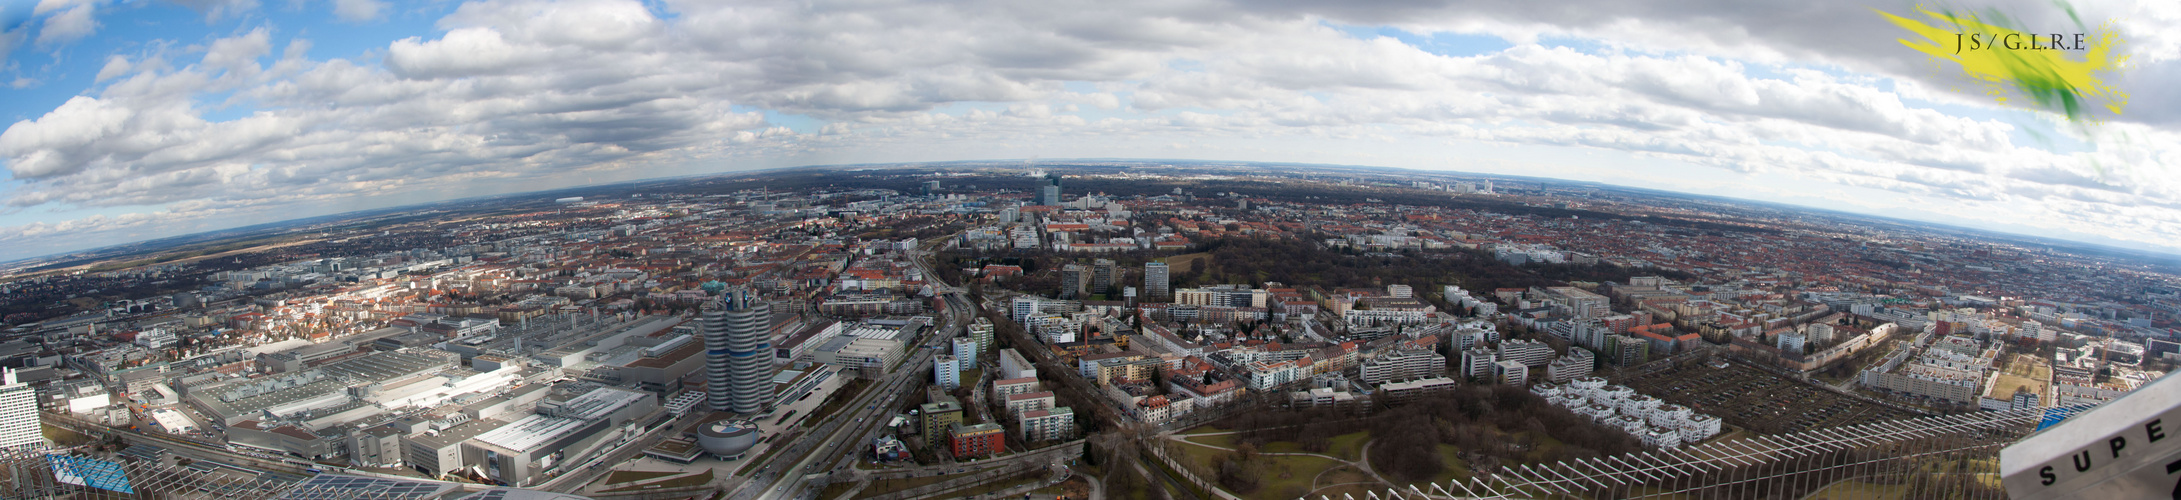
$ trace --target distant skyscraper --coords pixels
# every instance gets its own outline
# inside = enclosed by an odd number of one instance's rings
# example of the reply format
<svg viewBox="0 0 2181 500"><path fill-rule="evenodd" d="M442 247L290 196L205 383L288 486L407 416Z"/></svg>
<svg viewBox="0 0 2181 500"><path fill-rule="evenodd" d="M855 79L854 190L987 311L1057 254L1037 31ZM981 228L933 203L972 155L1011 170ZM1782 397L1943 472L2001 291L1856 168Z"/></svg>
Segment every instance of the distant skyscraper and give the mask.
<svg viewBox="0 0 2181 500"><path fill-rule="evenodd" d="M1089 283L1088 269L1084 266L1077 264L1067 264L1061 269L1062 277L1061 289L1059 299L1076 299L1080 297Z"/></svg>
<svg viewBox="0 0 2181 500"><path fill-rule="evenodd" d="M41 445L43 441L36 396L33 388L28 384L18 380L16 370L10 368L0 371L0 447L9 449Z"/></svg>
<svg viewBox="0 0 2181 500"><path fill-rule="evenodd" d="M1117 277L1116 262L1110 259L1095 259L1093 267L1093 273L1090 291L1091 294L1108 294L1112 292L1112 287Z"/></svg>
<svg viewBox="0 0 2181 500"><path fill-rule="evenodd" d="M1004 224L1011 224L1016 222L1019 212L1017 208L1009 207L1008 208L1002 209L999 214L1000 222Z"/></svg>
<svg viewBox="0 0 2181 500"><path fill-rule="evenodd" d="M771 345L766 333L771 314L769 305L745 290L736 290L705 305L702 315L702 324L707 353L707 391L713 410L750 414L761 412L771 395L769 376Z"/></svg>
<svg viewBox="0 0 2181 500"><path fill-rule="evenodd" d="M1167 264L1160 262L1147 262L1144 267L1144 291L1147 298L1165 298L1170 296L1169 271Z"/></svg>
<svg viewBox="0 0 2181 500"><path fill-rule="evenodd" d="M922 194L928 196L935 194L941 189L941 181L933 180L931 181L927 181L922 184Z"/></svg>
<svg viewBox="0 0 2181 500"><path fill-rule="evenodd" d="M1061 177L1055 173L1045 178L1046 184L1040 186L1037 204L1054 206L1061 205Z"/></svg>

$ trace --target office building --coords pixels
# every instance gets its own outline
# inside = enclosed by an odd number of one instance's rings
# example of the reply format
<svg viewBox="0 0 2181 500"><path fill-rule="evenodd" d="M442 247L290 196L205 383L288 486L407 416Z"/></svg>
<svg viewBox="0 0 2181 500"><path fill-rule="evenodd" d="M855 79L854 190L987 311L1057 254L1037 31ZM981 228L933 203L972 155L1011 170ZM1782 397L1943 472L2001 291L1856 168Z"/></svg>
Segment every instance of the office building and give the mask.
<svg viewBox="0 0 2181 500"><path fill-rule="evenodd" d="M1037 200L1037 205L1056 206L1061 205L1061 177L1057 174L1047 175L1044 184L1040 185Z"/></svg>
<svg viewBox="0 0 2181 500"><path fill-rule="evenodd" d="M11 449L37 447L43 443L39 411L35 390L27 383L19 380L17 369L0 369L0 449Z"/></svg>
<svg viewBox="0 0 2181 500"><path fill-rule="evenodd" d="M1168 265L1162 262L1147 262L1144 267L1143 280L1143 290L1146 297L1151 298L1163 299L1171 296Z"/></svg>
<svg viewBox="0 0 2181 500"><path fill-rule="evenodd" d="M704 308L702 326L707 353L706 363L707 391L713 410L750 414L759 413L771 399L769 377L772 350L767 333L771 315L768 303L742 289L709 302Z"/></svg>

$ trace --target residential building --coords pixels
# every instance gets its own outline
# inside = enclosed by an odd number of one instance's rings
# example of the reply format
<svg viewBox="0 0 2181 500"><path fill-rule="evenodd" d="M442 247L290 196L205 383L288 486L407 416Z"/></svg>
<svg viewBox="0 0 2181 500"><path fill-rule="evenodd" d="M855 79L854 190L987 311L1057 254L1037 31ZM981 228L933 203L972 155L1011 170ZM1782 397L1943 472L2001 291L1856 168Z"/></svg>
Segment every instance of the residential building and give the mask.
<svg viewBox="0 0 2181 500"><path fill-rule="evenodd" d="M1477 347L1463 351L1461 364L1462 368L1462 376L1470 378L1490 377L1494 369L1493 367L1498 360L1495 352L1489 349L1481 347Z"/></svg>
<svg viewBox="0 0 2181 500"><path fill-rule="evenodd" d="M934 357L934 384L951 391L961 386L960 376L961 366L956 356L942 354Z"/></svg>
<svg viewBox="0 0 2181 500"><path fill-rule="evenodd" d="M1056 400L1054 392L1045 391L1010 395L1005 397L1005 407L1008 414L1013 415L1020 415L1028 411L1052 408L1056 406Z"/></svg>
<svg viewBox="0 0 2181 500"><path fill-rule="evenodd" d="M1446 369L1446 358L1429 350L1408 350L1404 349L1381 355L1362 363L1360 376L1366 384L1375 385L1391 381L1444 376Z"/></svg>
<svg viewBox="0 0 2181 500"><path fill-rule="evenodd" d="M1167 264L1162 262L1148 262L1144 265L1143 282L1144 290L1147 297L1161 299L1169 298L1171 294L1171 284L1169 278L1169 269Z"/></svg>
<svg viewBox="0 0 2181 500"><path fill-rule="evenodd" d="M923 404L918 407L920 417L922 421L921 429L928 443L937 443L947 430L963 421L963 407L957 402L950 398L936 402Z"/></svg>
<svg viewBox="0 0 2181 500"><path fill-rule="evenodd" d="M951 443L950 452L954 458L959 459L991 456L1005 450L1004 439L1004 429L998 424L988 423L966 426L956 423L951 425Z"/></svg>
<svg viewBox="0 0 2181 500"><path fill-rule="evenodd" d="M1508 385L1525 385L1527 381L1528 366L1521 362L1513 360L1503 360L1495 363L1494 376L1497 383Z"/></svg>
<svg viewBox="0 0 2181 500"><path fill-rule="evenodd" d="M999 349L1000 373L999 378L1006 379L1037 378L1037 368L1022 355L1014 349Z"/></svg>
<svg viewBox="0 0 2181 500"><path fill-rule="evenodd" d="M1075 424L1074 413L1070 407L1057 407L1048 409L1033 410L1022 413L1019 417L1019 429L1025 442L1072 439L1075 432Z"/></svg>

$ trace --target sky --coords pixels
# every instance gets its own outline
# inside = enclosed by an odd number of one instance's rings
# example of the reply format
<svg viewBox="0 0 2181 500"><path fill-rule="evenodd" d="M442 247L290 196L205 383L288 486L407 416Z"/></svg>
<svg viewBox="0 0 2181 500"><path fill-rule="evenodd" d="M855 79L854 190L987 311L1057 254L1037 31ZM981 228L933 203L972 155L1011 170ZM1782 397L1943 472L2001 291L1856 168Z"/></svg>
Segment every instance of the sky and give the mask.
<svg viewBox="0 0 2181 500"><path fill-rule="evenodd" d="M815 164L1041 158L1157 158L1347 164L1550 177L1762 200L2181 254L2181 101L2162 89L2181 88L2181 2L2001 0L1939 6L2005 14L2031 33L2117 32L2126 64L2107 81L2129 95L2117 110L2093 105L2088 122L2031 109L1898 40L1911 35L1878 12L1925 20L1910 2L1575 0L1562 2L1087 1L847 0L843 1L423 0L0 0L0 203L0 261L353 210L648 178Z"/></svg>

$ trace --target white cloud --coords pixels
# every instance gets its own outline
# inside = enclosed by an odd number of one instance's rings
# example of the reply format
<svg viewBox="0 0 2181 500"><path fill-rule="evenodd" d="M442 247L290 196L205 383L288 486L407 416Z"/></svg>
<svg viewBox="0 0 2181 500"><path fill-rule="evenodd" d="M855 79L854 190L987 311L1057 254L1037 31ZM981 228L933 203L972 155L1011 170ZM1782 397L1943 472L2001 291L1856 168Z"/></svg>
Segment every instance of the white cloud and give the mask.
<svg viewBox="0 0 2181 500"><path fill-rule="evenodd" d="M64 44L76 41L94 34L100 26L94 17L96 11L93 5L85 3L72 6L46 18L39 32L37 44L41 46L50 46ZM49 0L38 5L40 9L46 8L48 3L56 3Z"/></svg>
<svg viewBox="0 0 2181 500"><path fill-rule="evenodd" d="M384 2L376 0L334 0L334 11L337 17L345 21L354 22L363 22L379 20L383 14L390 6Z"/></svg>
<svg viewBox="0 0 2181 500"><path fill-rule="evenodd" d="M1705 14L1672 2L1595 2L1596 13L1513 5L1233 4L1219 1L1006 3L873 1L851 6L772 2L670 2L658 11L632 0L487 0L464 4L438 23L443 33L391 41L379 60L307 60L297 39L273 63L271 28L213 41L196 62L175 69L157 55L109 59L95 91L0 133L0 158L29 187L4 195L12 207L191 206L167 218L233 218L342 201L548 187L604 178L647 176L732 159L774 162L1044 155L1048 151L1164 151L1181 144L1192 154L1285 154L1347 164L1415 157L1405 166L1440 166L1447 148L1570 148L1708 167L1725 176L1782 175L1823 185L1887 190L1967 219L2001 221L2027 228L2080 228L2121 239L2158 243L2181 233L2181 177L2153 165L2181 164L2181 139L2157 109L2101 129L2134 138L2127 148L2102 140L2096 153L2064 154L2017 142L2019 124L1916 107L1935 100L1955 109L1989 110L1989 101L1942 92L1892 39L1895 30L1862 7L1823 4L1759 5ZM1378 24L1488 32L1519 41L1573 35L1606 44L1599 52L1523 43L1499 53L1445 57L1385 37L1358 40L1326 25ZM241 119L208 122L199 101L229 91L259 111ZM825 121L815 134L798 134L730 104ZM2133 86L2181 81L2168 63L2135 73ZM1805 10L1790 27L1772 25L1781 9ZM249 7L249 3L205 2L208 11ZM1697 29L1722 23L1746 29Z"/></svg>
<svg viewBox="0 0 2181 500"><path fill-rule="evenodd" d="M107 64L103 65L101 69L95 77L95 81L102 82L128 73L133 66L126 57L118 55L108 56Z"/></svg>

